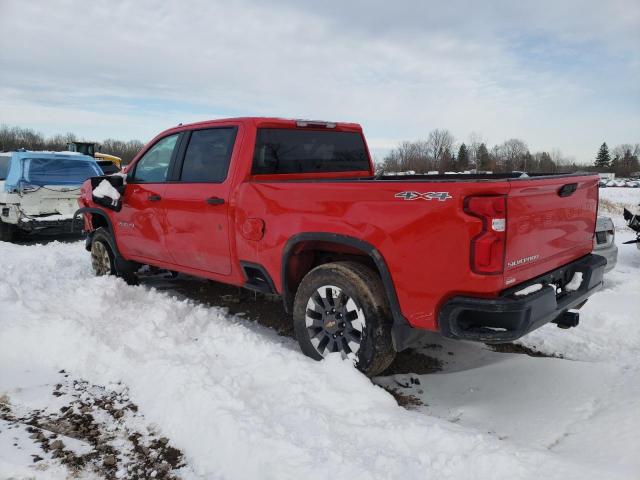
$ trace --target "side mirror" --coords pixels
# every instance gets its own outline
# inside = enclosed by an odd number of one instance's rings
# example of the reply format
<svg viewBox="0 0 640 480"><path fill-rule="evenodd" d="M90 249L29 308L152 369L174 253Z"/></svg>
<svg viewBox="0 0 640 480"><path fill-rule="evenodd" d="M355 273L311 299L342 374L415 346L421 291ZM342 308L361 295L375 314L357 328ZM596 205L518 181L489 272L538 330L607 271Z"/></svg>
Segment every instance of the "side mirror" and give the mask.
<svg viewBox="0 0 640 480"><path fill-rule="evenodd" d="M124 176L120 175L107 175L109 176L91 177L92 195L92 200L97 204L115 211L118 212L122 209L122 197L124 194L126 184Z"/></svg>

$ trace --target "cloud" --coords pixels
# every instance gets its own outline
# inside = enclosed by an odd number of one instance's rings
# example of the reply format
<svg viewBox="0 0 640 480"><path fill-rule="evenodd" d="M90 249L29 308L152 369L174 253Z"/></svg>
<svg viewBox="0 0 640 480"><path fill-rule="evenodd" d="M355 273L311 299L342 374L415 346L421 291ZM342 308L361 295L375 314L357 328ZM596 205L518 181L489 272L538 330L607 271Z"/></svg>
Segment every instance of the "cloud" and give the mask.
<svg viewBox="0 0 640 480"><path fill-rule="evenodd" d="M67 1L63 3L0 1L0 122L33 126L48 132L73 130L97 138L112 136L148 139L161 130L180 122L235 115L267 115L356 121L362 123L376 153L382 154L400 140L425 137L431 128L450 128L459 140L478 130L494 144L510 137L523 137L533 149L558 148L586 162L605 138L611 144L640 141L640 6L636 1L498 2L381 2L290 2L155 2Z"/></svg>

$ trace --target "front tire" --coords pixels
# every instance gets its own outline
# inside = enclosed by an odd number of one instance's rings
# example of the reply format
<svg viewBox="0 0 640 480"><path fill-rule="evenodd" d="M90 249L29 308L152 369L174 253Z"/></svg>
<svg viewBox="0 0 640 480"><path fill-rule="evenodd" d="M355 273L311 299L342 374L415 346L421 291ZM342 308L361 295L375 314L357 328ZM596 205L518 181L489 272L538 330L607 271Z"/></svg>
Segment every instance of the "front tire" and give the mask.
<svg viewBox="0 0 640 480"><path fill-rule="evenodd" d="M345 261L320 265L309 272L302 280L295 296L293 314L294 330L303 353L312 358L320 360L330 353L341 353L343 357L352 359L358 369L368 376L374 376L385 370L391 363L395 356L391 336L392 319L385 292L379 276L370 268L356 262Z"/></svg>
<svg viewBox="0 0 640 480"><path fill-rule="evenodd" d="M91 244L90 248L92 268L96 276L115 275L121 278L129 285L138 285L138 278L136 274L140 264L126 260L117 254L111 246L115 243L109 231L103 227L99 227L91 236Z"/></svg>
<svg viewBox="0 0 640 480"><path fill-rule="evenodd" d="M93 234L91 242L91 247L90 251L91 255L91 263L93 271L96 276L116 275L114 255L110 246L107 235L108 235L103 228L98 228Z"/></svg>

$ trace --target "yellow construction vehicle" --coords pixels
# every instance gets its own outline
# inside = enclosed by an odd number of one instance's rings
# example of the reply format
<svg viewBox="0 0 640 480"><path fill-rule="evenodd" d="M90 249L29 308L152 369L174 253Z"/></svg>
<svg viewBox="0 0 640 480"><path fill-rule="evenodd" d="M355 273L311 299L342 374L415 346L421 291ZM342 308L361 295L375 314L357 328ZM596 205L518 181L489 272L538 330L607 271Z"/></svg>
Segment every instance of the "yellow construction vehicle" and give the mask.
<svg viewBox="0 0 640 480"><path fill-rule="evenodd" d="M68 151L77 152L86 155L94 157L105 174L112 174L120 171L122 165L122 161L120 157L115 156L99 152L99 146L94 142L81 142L78 141L74 142L68 142L67 147Z"/></svg>

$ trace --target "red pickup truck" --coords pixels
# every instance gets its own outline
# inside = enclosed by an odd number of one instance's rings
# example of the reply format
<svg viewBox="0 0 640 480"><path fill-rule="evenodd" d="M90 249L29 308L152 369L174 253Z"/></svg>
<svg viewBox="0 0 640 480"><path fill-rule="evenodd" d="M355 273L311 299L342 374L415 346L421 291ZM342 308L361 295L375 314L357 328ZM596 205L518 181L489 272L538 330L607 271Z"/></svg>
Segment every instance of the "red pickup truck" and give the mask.
<svg viewBox="0 0 640 480"><path fill-rule="evenodd" d="M396 353L411 344L422 330L438 331L447 337L491 343L510 342L551 321L565 328L578 324L577 310L601 285L606 259L591 253L598 205L598 176L584 174L525 176L517 174L377 176L360 126L356 124L261 118L237 118L181 125L163 132L153 139L120 175L94 178L84 184L77 214L83 214L93 269L97 275L114 274L134 282L136 271L144 264L283 296L284 309L292 315L296 336L304 353L317 360L334 351L350 358L368 375L378 374L389 365Z"/></svg>

